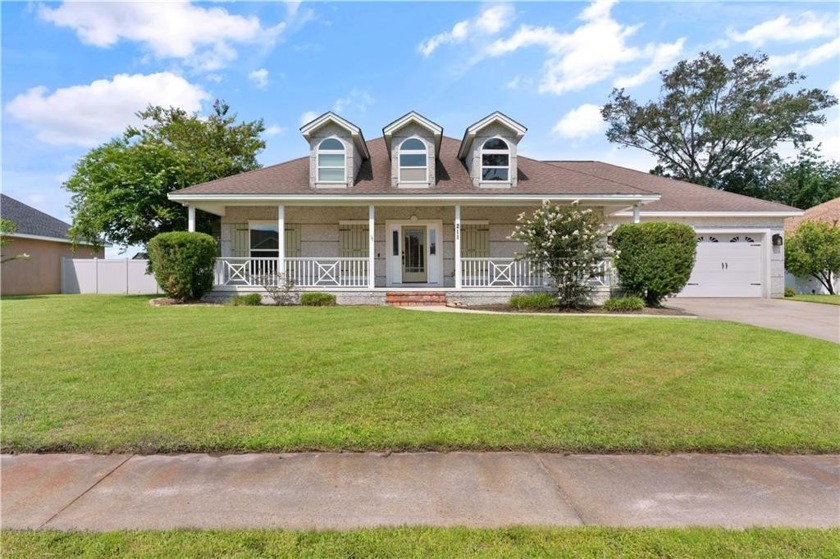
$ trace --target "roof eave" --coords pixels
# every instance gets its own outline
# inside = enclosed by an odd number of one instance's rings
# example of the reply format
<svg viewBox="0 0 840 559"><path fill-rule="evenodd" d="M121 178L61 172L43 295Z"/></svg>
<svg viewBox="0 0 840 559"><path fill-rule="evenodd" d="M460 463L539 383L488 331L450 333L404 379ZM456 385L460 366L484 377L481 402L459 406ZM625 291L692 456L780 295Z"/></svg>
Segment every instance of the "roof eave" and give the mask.
<svg viewBox="0 0 840 559"><path fill-rule="evenodd" d="M718 210L712 211L641 211L640 216L659 217L769 217L784 218L795 217L803 215L804 211L798 211L778 210L774 211L768 210L758 210L754 211L744 210L734 211ZM614 215L622 217L633 217L633 212L619 212Z"/></svg>

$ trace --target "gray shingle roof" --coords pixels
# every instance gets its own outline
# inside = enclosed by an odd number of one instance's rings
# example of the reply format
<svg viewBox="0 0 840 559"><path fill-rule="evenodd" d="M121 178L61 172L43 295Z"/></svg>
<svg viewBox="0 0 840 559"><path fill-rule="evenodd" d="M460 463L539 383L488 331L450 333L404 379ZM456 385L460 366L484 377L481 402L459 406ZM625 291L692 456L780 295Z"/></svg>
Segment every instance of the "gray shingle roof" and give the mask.
<svg viewBox="0 0 840 559"><path fill-rule="evenodd" d="M518 183L515 189L499 189L497 194L546 195L661 195L661 200L644 205L643 211L692 212L789 212L798 210L784 205L726 192L596 161L539 161L518 154ZM404 188L396 189L391 186L391 163L383 137L368 141L370 156L362 165L353 188L347 189L309 188L309 156L252 171L178 190L177 195L273 195L294 194L354 196L365 195L426 195L432 198L440 194L487 195L489 189L479 189L473 185L463 161L458 158L459 140L444 136L436 166L436 184L431 188L416 189Z"/></svg>
<svg viewBox="0 0 840 559"><path fill-rule="evenodd" d="M449 137L443 137L440 152L436 165L436 184L431 188L395 188L391 186L391 164L383 137L367 141L371 159L363 162L353 187L349 189L335 189L321 188L314 190L309 185L309 157L304 157L279 164L197 185L177 191L177 195L198 194L224 194L265 195L284 194L345 195L349 198L361 195L401 195L410 194L427 195L431 198L438 194L487 195L489 190L474 187L463 161L457 158L460 141ZM499 189L498 194L547 195L554 194L583 195L590 194L607 195L611 194L642 195L649 194L633 186L570 170L560 169L553 165L518 155L518 186L513 190Z"/></svg>
<svg viewBox="0 0 840 559"><path fill-rule="evenodd" d="M647 204L642 208L642 212L787 212L800 210L788 206L673 179L658 176L635 170L597 161L552 161L546 162L561 168L587 174L606 180L614 180L629 185L648 193L661 195L660 200Z"/></svg>
<svg viewBox="0 0 840 559"><path fill-rule="evenodd" d="M4 194L0 194L0 217L12 220L17 226L17 233L21 234L47 237L64 240L69 240L68 232L70 225Z"/></svg>

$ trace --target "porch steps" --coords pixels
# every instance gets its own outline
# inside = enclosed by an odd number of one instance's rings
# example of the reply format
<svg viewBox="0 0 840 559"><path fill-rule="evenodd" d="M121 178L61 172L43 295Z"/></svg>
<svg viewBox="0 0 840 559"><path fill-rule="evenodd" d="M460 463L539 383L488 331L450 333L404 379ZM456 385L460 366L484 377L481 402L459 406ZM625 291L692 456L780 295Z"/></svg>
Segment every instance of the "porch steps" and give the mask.
<svg viewBox="0 0 840 559"><path fill-rule="evenodd" d="M386 304L394 306L411 306L434 305L446 305L446 292L387 292L385 300Z"/></svg>

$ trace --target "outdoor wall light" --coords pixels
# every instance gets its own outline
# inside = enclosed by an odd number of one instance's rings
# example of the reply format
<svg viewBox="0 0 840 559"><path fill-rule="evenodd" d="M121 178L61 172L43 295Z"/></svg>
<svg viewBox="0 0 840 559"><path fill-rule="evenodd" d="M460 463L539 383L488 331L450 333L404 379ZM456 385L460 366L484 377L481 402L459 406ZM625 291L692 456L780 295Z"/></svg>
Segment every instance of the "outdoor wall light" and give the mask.
<svg viewBox="0 0 840 559"><path fill-rule="evenodd" d="M774 234L772 237L772 245L775 247L779 247L783 245L783 238L781 234Z"/></svg>

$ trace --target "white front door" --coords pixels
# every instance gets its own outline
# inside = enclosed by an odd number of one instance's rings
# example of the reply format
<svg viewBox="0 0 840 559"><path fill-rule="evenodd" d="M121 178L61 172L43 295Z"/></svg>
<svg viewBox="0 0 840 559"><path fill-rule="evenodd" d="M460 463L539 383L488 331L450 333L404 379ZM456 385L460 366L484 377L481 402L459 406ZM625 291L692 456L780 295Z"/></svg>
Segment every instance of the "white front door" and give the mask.
<svg viewBox="0 0 840 559"><path fill-rule="evenodd" d="M404 285L409 286L443 286L442 229L442 220L390 221L386 222L387 235L386 240L386 253L387 285L392 286Z"/></svg>
<svg viewBox="0 0 840 559"><path fill-rule="evenodd" d="M763 265L761 236L751 233L719 235L721 234L698 234L698 240L695 265L686 287L677 295L684 297L762 297L764 270Z"/></svg>

